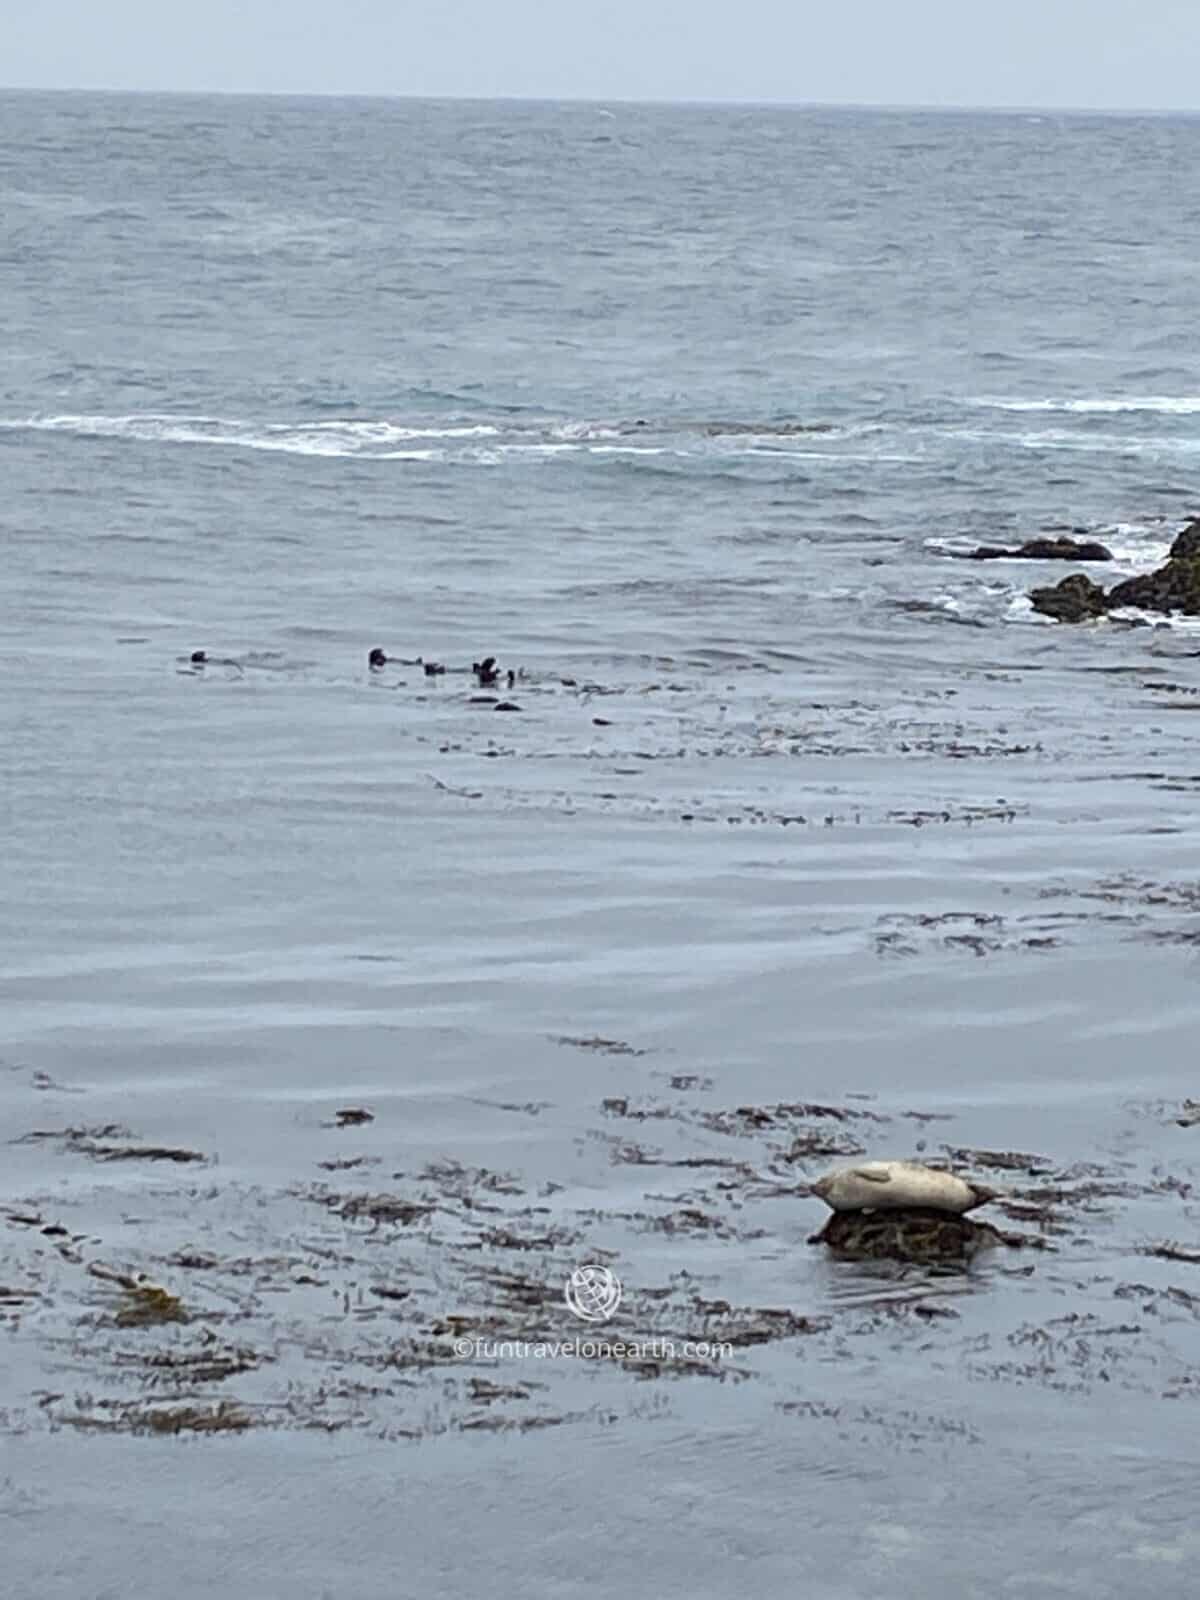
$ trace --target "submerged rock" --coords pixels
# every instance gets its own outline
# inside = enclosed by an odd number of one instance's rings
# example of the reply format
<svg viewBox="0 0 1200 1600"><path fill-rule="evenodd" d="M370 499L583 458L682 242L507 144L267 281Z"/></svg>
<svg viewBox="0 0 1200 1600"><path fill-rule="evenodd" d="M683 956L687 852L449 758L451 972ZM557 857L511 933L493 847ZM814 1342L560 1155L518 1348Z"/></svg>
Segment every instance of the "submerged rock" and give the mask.
<svg viewBox="0 0 1200 1600"><path fill-rule="evenodd" d="M980 546L970 552L954 552L959 558L977 560L1012 559L1065 560L1085 562L1105 562L1114 559L1111 551L1098 541L1080 541L1070 537L1061 536L1052 538L1037 538L1027 541L1018 547Z"/></svg>
<svg viewBox="0 0 1200 1600"><path fill-rule="evenodd" d="M1063 622L1077 622L1102 616L1107 608L1107 598L1104 590L1084 575L1077 574L1066 578L1056 585L1032 590L1030 597L1034 610Z"/></svg>

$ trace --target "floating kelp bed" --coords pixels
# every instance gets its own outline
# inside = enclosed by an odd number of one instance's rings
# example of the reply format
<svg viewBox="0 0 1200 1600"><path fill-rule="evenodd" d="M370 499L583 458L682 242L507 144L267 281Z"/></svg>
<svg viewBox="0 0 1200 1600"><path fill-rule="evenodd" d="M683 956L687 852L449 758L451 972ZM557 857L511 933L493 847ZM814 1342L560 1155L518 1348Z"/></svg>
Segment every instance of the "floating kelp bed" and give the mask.
<svg viewBox="0 0 1200 1600"><path fill-rule="evenodd" d="M455 1430L528 1432L551 1426L642 1419L683 1403L691 1381L769 1387L772 1406L803 1408L786 1395L808 1364L853 1349L859 1370L893 1359L898 1348L960 1370L966 1382L1059 1384L1064 1354L1035 1365L980 1354L1005 1340L1030 1341L1029 1294L1076 1300L1079 1336L1069 1348L1073 1391L1102 1383L1176 1399L1193 1395L1185 1351L1163 1341L1200 1320L1200 1283L1140 1282L1117 1265L1124 1255L1161 1272L1195 1272L1200 1246L1184 1228L1191 1179L1154 1165L1137 1177L1130 1162L1057 1164L1048 1154L946 1143L943 1156L882 1166L945 1187L973 1214L910 1204L836 1211L810 1236L810 1212L829 1188L821 1164L950 1118L950 1113L811 1099L715 1107L703 1074L647 1071L640 1057L617 1052L612 1070L637 1074L624 1092L598 1097L593 1121L576 1147L611 1163L620 1200L569 1180L529 1183L518 1169L495 1170L444 1157L389 1172L387 1116L375 1109L370 1159L344 1144L349 1131L322 1120L340 1154L313 1163L337 1182L301 1181L274 1190L172 1181L137 1190L137 1222L96 1220L86 1194L42 1196L0 1210L0 1322L10 1354L0 1427L18 1433L46 1425L165 1436L244 1432L252 1428L353 1429L407 1439ZM608 1264L626 1281L618 1315L600 1327L579 1323L564 1304L564 1280L583 1261ZM1193 1103L1131 1109L1186 1144ZM75 1129L36 1138L55 1161L77 1155ZM140 1147L132 1134L109 1123L85 1136ZM1026 1227L1018 1233L973 1215L983 1203ZM1151 1208L1122 1244L1121 1215L1131 1205ZM997 1173L1003 1193L953 1169ZM656 1145L637 1145L624 1130L654 1131ZM1068 1350L1049 1320L1044 1348ZM511 1115L545 1116L542 1102ZM862 1158L850 1175L881 1166ZM796 1249L806 1236L824 1252Z"/></svg>

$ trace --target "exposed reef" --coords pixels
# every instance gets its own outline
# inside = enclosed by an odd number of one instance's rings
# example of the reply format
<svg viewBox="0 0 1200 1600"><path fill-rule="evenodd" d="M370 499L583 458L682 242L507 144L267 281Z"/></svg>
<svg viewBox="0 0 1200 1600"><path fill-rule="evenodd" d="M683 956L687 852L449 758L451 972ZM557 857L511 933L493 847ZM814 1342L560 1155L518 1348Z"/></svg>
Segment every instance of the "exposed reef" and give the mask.
<svg viewBox="0 0 1200 1600"><path fill-rule="evenodd" d="M1107 608L1108 600L1103 588L1082 574L1075 574L1052 586L1032 590L1030 598L1035 610L1062 622L1077 622L1103 616Z"/></svg>
<svg viewBox="0 0 1200 1600"><path fill-rule="evenodd" d="M1113 560L1112 552L1098 541L1081 541L1065 535L1051 538L1041 537L1027 541L1016 547L981 545L970 551L949 552L959 559L982 560L1013 559L1062 560L1086 562L1104 562Z"/></svg>
<svg viewBox="0 0 1200 1600"><path fill-rule="evenodd" d="M1166 562L1156 570L1118 583L1107 592L1083 575L1073 575L1053 586L1032 590L1030 597L1035 610L1063 622L1077 622L1092 619L1128 606L1159 613L1178 612L1189 615L1200 615L1200 523L1199 519L1188 524L1175 539Z"/></svg>

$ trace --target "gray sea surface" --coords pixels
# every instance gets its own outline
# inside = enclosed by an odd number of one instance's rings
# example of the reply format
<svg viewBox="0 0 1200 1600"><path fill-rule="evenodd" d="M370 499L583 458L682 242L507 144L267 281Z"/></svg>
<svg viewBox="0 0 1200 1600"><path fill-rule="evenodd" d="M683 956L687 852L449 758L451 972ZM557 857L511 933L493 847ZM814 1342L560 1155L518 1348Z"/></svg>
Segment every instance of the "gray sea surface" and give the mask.
<svg viewBox="0 0 1200 1600"><path fill-rule="evenodd" d="M0 97L0 519L5 563L0 615L0 1544L12 1593L30 1597L655 1596L970 1597L1195 1595L1200 1364L1200 1068L1200 635L1187 620L1121 616L1076 630L1033 615L1026 592L1077 568L951 554L1073 527L1109 545L1119 577L1153 568L1194 513L1200 418L1199 122L1188 119L3 93ZM856 1154L943 1160L1007 1191L982 1217L1022 1237L954 1270L837 1259L810 1239L827 1214L807 1184ZM562 1285L589 1262L617 1274L624 1298L604 1323L572 1316Z"/></svg>

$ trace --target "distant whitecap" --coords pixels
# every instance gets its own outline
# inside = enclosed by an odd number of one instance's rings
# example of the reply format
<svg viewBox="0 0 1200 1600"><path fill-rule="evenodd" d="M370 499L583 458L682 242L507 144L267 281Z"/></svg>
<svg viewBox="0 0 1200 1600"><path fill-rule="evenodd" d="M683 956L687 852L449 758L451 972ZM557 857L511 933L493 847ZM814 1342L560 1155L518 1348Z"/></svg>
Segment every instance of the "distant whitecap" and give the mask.
<svg viewBox="0 0 1200 1600"><path fill-rule="evenodd" d="M982 397L971 401L973 405L1014 412L1039 412L1087 414L1115 414L1140 412L1187 415L1200 413L1200 396L1153 396L1011 399Z"/></svg>

